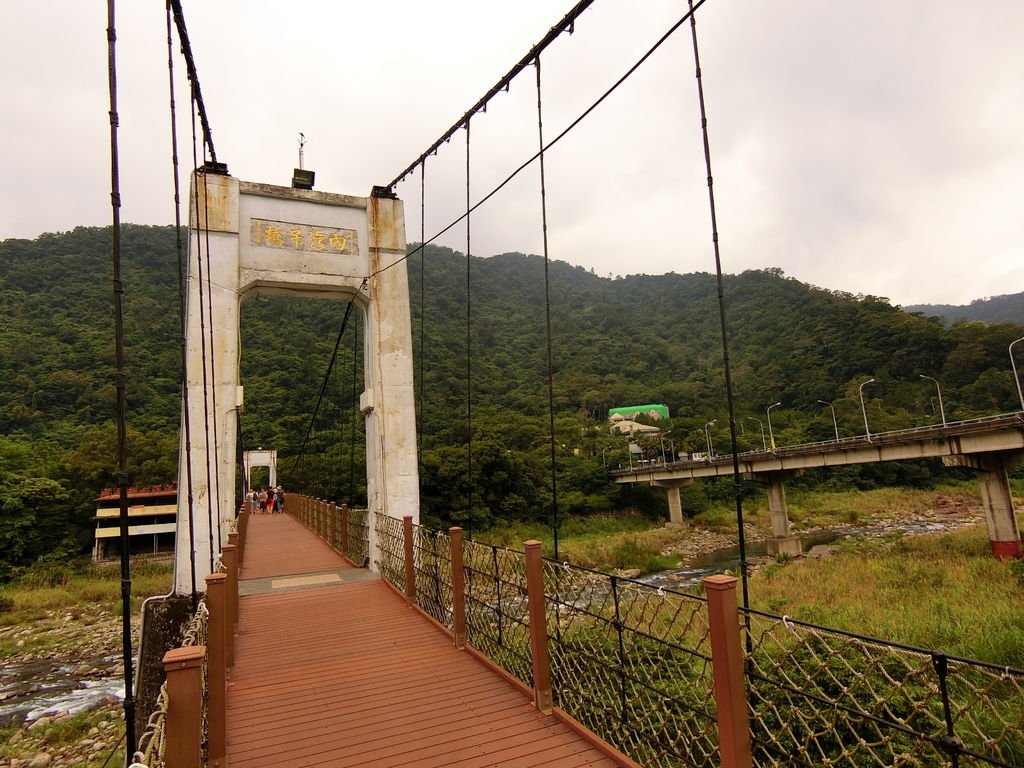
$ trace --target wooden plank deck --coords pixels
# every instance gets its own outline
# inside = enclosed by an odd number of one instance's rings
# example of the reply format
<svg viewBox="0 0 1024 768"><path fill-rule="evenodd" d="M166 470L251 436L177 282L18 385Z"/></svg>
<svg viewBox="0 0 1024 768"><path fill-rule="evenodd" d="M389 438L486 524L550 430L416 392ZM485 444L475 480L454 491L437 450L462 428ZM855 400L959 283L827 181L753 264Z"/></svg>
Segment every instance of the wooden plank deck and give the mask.
<svg viewBox="0 0 1024 768"><path fill-rule="evenodd" d="M591 766L609 768L618 764L554 717L541 715L524 694L469 655L455 649L450 639L380 580L348 580L364 570L343 571L345 561L288 515L252 517L242 579L267 579L285 586L240 598L236 664L227 694L228 765L234 768L320 766L384 768L403 766L474 768L497 765L506 768ZM273 576L332 571L341 573L341 581L331 586L289 590L290 581Z"/></svg>
<svg viewBox="0 0 1024 768"><path fill-rule="evenodd" d="M238 578L244 580L326 572L352 568L353 566L314 534L286 513L252 515L249 521L244 563Z"/></svg>

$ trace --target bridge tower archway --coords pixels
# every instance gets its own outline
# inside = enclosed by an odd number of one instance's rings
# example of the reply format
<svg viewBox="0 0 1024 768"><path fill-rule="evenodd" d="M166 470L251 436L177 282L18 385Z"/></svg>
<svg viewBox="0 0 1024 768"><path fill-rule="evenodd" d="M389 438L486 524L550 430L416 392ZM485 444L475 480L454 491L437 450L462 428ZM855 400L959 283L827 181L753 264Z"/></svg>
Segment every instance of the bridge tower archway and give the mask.
<svg viewBox="0 0 1024 768"><path fill-rule="evenodd" d="M419 492L411 324L402 201L386 196L359 197L246 182L227 175L200 171L193 175L190 198L189 251L186 308L187 385L190 407L181 417L189 419L191 451L185 451L185 429L180 433L179 480L183 487L190 473L193 515L188 514L188 493L179 493L174 588L179 595L191 592L193 560L196 588L201 589L234 520L238 415L244 401L240 378L240 308L245 299L259 294L352 300L364 316L364 390L359 400L366 426L366 483L368 512L419 520ZM373 524L369 525L371 563L376 560L376 538Z"/></svg>
<svg viewBox="0 0 1024 768"><path fill-rule="evenodd" d="M266 468L268 472L268 486L277 487L277 451L272 449L268 450L258 449L244 451L243 458L243 469L245 482L244 486L246 490L252 489L252 469L257 468Z"/></svg>

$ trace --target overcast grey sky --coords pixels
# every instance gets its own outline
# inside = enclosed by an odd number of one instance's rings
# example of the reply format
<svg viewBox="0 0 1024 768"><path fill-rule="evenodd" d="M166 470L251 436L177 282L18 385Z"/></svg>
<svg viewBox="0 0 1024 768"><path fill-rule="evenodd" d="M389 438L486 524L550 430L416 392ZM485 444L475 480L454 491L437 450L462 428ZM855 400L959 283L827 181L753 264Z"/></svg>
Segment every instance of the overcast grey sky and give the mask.
<svg viewBox="0 0 1024 768"><path fill-rule="evenodd" d="M708 0L697 14L725 271L776 266L800 280L834 289L888 296L896 303L951 302L1024 290L1024 4L1017 0L862 0L856 4L822 0ZM183 0L218 154L238 178L287 185L297 160L297 133L307 134L306 166L317 170L317 189L361 195L389 181L459 117L567 11L571 0L350 2L346 0ZM550 255L606 275L714 270L689 28L687 24L629 81L547 156ZM0 123L0 239L110 223L105 1L36 0L2 5L0 67L6 76ZM164 7L158 0L120 0L118 12L123 221L162 224L173 221ZM545 134L551 138L588 106L686 10L680 0L598 0L579 20L574 36L564 36L543 56ZM536 94L532 69L473 121L471 188L474 201L537 149ZM538 174L531 168L472 219L474 254L541 250ZM426 236L449 224L464 204L465 145L462 134L427 163ZM406 204L408 239L420 239L420 183L418 174L397 189ZM463 251L463 226L438 242ZM190 163L187 117L180 125L183 161ZM184 84L184 65L176 58L176 78Z"/></svg>

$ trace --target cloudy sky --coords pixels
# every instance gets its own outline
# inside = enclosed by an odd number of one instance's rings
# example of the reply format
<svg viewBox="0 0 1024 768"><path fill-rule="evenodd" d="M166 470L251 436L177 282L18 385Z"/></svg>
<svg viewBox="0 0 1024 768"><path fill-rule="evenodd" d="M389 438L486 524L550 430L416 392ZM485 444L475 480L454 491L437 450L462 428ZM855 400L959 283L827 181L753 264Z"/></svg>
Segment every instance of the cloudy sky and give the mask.
<svg viewBox="0 0 1024 768"><path fill-rule="evenodd" d="M856 4L822 0L709 0L697 13L724 270L777 267L801 281L852 292L889 296L895 303L966 302L978 297L1024 291L1024 4L1017 0L862 0ZM297 134L307 135L306 166L317 171L317 189L360 195L390 181L447 129L567 11L570 0L351 2L347 0L183 0L219 158L241 179L287 185L297 161ZM684 25L640 70L546 156L550 255L605 274L714 271L689 25ZM0 119L0 239L110 223L106 66L106 4L100 0L37 0L0 9L0 67L6 76ZM124 222L161 224L173 222L165 17L159 0L121 0L117 9ZM551 138L581 113L685 12L680 0L597 0L542 59L545 135ZM536 88L532 68L472 123L470 187L476 201L537 149ZM541 251L538 171L532 167L472 217L474 254ZM459 215L465 193L465 140L463 132L427 163L424 230L429 238ZM419 174L397 188L406 205L409 241L421 234ZM178 95L183 161L191 158L186 95ZM463 225L438 241L463 251ZM177 57L176 78L184 83L183 65Z"/></svg>

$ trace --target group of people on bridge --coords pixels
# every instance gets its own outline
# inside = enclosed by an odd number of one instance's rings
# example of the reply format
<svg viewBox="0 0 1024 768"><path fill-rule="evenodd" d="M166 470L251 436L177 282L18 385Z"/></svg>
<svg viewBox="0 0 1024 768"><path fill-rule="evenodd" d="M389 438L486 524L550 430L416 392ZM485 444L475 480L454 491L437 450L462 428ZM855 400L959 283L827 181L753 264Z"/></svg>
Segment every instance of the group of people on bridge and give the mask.
<svg viewBox="0 0 1024 768"><path fill-rule="evenodd" d="M250 508L255 514L266 513L284 513L285 495L281 485L275 488L257 489L250 489L245 498L250 502Z"/></svg>

